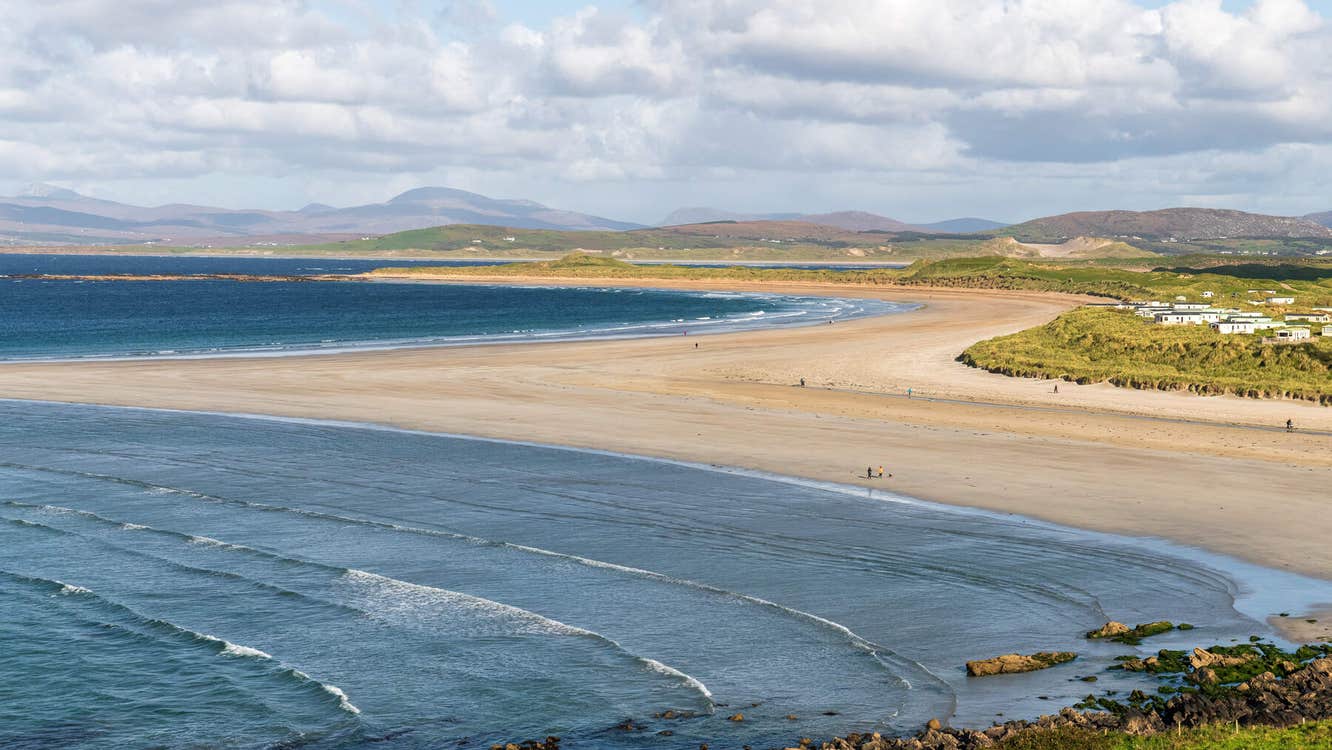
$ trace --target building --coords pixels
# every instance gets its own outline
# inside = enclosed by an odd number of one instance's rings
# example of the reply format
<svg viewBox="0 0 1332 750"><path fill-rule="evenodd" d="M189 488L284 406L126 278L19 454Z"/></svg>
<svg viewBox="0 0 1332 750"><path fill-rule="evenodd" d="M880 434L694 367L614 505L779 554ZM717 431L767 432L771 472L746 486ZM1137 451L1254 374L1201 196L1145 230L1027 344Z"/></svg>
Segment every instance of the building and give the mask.
<svg viewBox="0 0 1332 750"><path fill-rule="evenodd" d="M1332 325L1328 325L1323 327L1321 331L1321 335L1325 337L1332 337Z"/></svg>
<svg viewBox="0 0 1332 750"><path fill-rule="evenodd" d="M1211 328L1221 334L1251 334L1255 333L1255 328L1254 323L1250 320L1230 320L1215 322L1210 324Z"/></svg>
<svg viewBox="0 0 1332 750"><path fill-rule="evenodd" d="M1287 305L1294 304L1295 300L1295 297L1277 296L1268 296L1265 301L1269 304L1280 305Z"/></svg>
<svg viewBox="0 0 1332 750"><path fill-rule="evenodd" d="M1291 341L1308 340L1311 335L1310 329L1302 327L1289 327L1276 330L1275 335L1279 341Z"/></svg>
<svg viewBox="0 0 1332 750"><path fill-rule="evenodd" d="M1192 311L1205 310L1210 306L1205 303L1199 303L1177 302L1172 305L1173 310Z"/></svg>
<svg viewBox="0 0 1332 750"><path fill-rule="evenodd" d="M1287 314L1284 318L1288 321L1298 321L1318 323L1327 323L1332 322L1332 314L1324 313L1308 313L1304 314Z"/></svg>
<svg viewBox="0 0 1332 750"><path fill-rule="evenodd" d="M1202 297L1206 299L1210 299L1215 296L1213 291L1202 291Z"/></svg>
<svg viewBox="0 0 1332 750"><path fill-rule="evenodd" d="M1154 317L1155 323L1163 325L1201 325L1206 322L1202 313L1193 311L1170 311L1157 313Z"/></svg>

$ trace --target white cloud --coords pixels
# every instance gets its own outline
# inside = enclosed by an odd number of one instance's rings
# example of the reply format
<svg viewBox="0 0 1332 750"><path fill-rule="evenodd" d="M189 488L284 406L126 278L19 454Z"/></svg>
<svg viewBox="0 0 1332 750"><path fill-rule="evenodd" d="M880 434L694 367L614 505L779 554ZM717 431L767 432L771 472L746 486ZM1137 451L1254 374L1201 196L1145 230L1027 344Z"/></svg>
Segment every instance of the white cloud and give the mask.
<svg viewBox="0 0 1332 750"><path fill-rule="evenodd" d="M873 186L884 200L903 200L895 185L917 181L932 200L1006 194L1018 215L1024 180L1034 200L1075 175L1099 174L1106 195L1133 193L1154 200L1210 194L1213 181L1238 205L1266 205L1273 194L1309 211L1326 182L1302 164L1326 164L1332 122L1332 27L1302 0L1259 0L1243 11L1227 11L1218 0L1181 0L1154 10L1123 0L651 0L636 15L589 6L539 29L507 23L487 0L456 0L431 8L404 3L392 14L361 0L221 0L208 4L155 0L0 0L0 169L15 179L106 185L117 179L195 179L210 196L224 186L306 175L305 186L332 185L349 173L386 186L457 175L522 196L528 184L565 203L627 193L598 184L629 183L653 203L635 218L653 219L707 181L765 180L764 201L785 188L799 202L820 178ZM1255 160L1275 159L1289 170L1234 169ZM974 213L969 204L933 213Z"/></svg>

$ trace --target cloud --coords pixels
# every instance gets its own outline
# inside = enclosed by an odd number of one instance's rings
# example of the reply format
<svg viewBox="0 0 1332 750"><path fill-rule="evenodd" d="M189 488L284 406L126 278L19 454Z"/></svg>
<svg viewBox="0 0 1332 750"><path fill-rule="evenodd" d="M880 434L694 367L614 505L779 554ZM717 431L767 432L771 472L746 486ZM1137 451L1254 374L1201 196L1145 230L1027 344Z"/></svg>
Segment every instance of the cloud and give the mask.
<svg viewBox="0 0 1332 750"><path fill-rule="evenodd" d="M402 174L464 174L491 184L503 173L519 195L524 184L583 186L573 192L601 196L594 184L652 182L681 202L698 181L775 180L799 197L812 179L927 183L986 192L976 181L1015 179L1049 186L1090 169L1143 195L1150 188L1124 171L1157 174L1176 196L1207 194L1209 180L1225 181L1232 196L1249 180L1249 202L1259 202L1280 174L1249 170L1241 180L1226 164L1263 155L1305 153L1322 164L1332 129L1332 27L1302 0L1258 0L1242 11L1226 10L1219 0L1182 0L1154 9L1124 0L646 0L635 13L588 6L536 28L510 22L487 0L390 5L366 0L222 0L205 4L154 0L0 0L0 169L17 180L60 180L83 184L129 179L194 179L230 185L303 173L312 185L336 182L330 175L361 174L384 185L403 183ZM1298 171L1309 193L1326 186L1306 169Z"/></svg>

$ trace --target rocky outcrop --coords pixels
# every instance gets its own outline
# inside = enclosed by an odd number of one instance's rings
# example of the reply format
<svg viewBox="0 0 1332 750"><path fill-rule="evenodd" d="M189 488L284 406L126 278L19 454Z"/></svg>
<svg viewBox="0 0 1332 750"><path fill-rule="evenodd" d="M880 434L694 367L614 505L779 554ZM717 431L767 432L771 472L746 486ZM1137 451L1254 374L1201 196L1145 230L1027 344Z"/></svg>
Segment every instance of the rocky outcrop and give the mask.
<svg viewBox="0 0 1332 750"><path fill-rule="evenodd" d="M1002 674L1032 672L1074 660L1078 654L1071 652L1040 652L1032 655L1009 654L987 659L966 662L966 666L969 676L975 677Z"/></svg>
<svg viewBox="0 0 1332 750"><path fill-rule="evenodd" d="M1139 699L1114 711L1081 711L1071 708L1031 721L1012 721L982 730L941 728L932 725L911 738L891 738L876 734L854 734L821 743L802 742L800 747L822 750L981 750L1031 734L1059 731L1092 733L1113 732L1146 736L1174 730L1216 724L1286 727L1306 722L1332 719L1332 658L1322 658L1312 662L1281 679L1267 672L1216 694L1190 693L1177 695L1160 705Z"/></svg>
<svg viewBox="0 0 1332 750"><path fill-rule="evenodd" d="M1256 654L1234 655L1228 655L1216 654L1201 648L1195 648L1189 657L1189 663L1196 670L1204 668L1221 666L1226 667L1241 665L1258 658Z"/></svg>
<svg viewBox="0 0 1332 750"><path fill-rule="evenodd" d="M1125 624L1115 621L1110 621L1098 629L1087 633L1086 637L1090 639L1101 639L1110 638L1130 632L1131 629Z"/></svg>
<svg viewBox="0 0 1332 750"><path fill-rule="evenodd" d="M1183 624L1178 626L1168 621L1159 621L1139 624L1132 628L1120 622L1110 621L1097 630L1086 633L1087 639L1106 639L1131 645L1137 645L1145 638L1172 631L1178 627L1183 630L1193 629L1191 625Z"/></svg>

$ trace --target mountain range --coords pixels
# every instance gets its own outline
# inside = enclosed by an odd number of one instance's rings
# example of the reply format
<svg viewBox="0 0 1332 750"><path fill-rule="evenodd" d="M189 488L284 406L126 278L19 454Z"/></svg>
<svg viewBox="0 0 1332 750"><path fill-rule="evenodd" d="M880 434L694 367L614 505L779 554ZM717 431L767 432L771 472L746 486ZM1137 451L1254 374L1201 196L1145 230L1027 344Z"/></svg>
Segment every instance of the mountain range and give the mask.
<svg viewBox="0 0 1332 750"><path fill-rule="evenodd" d="M19 245L175 244L188 246L215 245L311 244L451 225L481 225L519 230L601 231L618 232L646 228L641 225L542 205L529 200L499 199L447 187L423 187L404 192L384 202L341 208L315 203L296 211L221 208L184 204L142 207L89 197L57 186L34 185L22 195L0 199L0 244ZM1224 209L1172 208L1153 211L1084 211L1040 218L1014 225L971 217L917 225L862 210L821 213L742 214L702 206L673 211L658 225L687 234L767 241L773 238L819 238L823 242L836 233L853 233L838 242L872 245L881 244L889 234L905 240L922 235L1009 236L1028 243L1058 243L1077 237L1098 237L1158 244L1243 238L1311 241L1320 246L1332 243L1332 211L1297 217L1271 216Z"/></svg>
<svg viewBox="0 0 1332 750"><path fill-rule="evenodd" d="M834 227L850 231L910 232L931 233L970 233L990 231L1004 227L1007 223L971 217L953 219L931 223L909 223L865 211L846 211L817 214L783 213L750 214L733 212L707 207L688 207L675 210L656 224L662 227L726 221L746 222L765 221L798 221Z"/></svg>
<svg viewBox="0 0 1332 750"><path fill-rule="evenodd" d="M628 230L641 225L548 207L532 201L496 199L465 191L439 187L424 187L405 192L385 202L344 208L313 204L296 211L238 210L183 204L141 207L88 197L66 189L37 185L17 197L0 198L0 244L122 244L151 243L197 244L204 241L225 244L230 240L256 241L266 238L344 238L348 236L379 235L411 229L461 223L498 225L534 229L584 230Z"/></svg>
<svg viewBox="0 0 1332 750"><path fill-rule="evenodd" d="M1171 208L1152 211L1083 211L1042 218L1003 228L997 233L1032 242L1056 242L1079 236L1138 239L1165 242L1182 242L1233 238L1332 239L1332 229L1308 218L1271 216L1224 209Z"/></svg>

